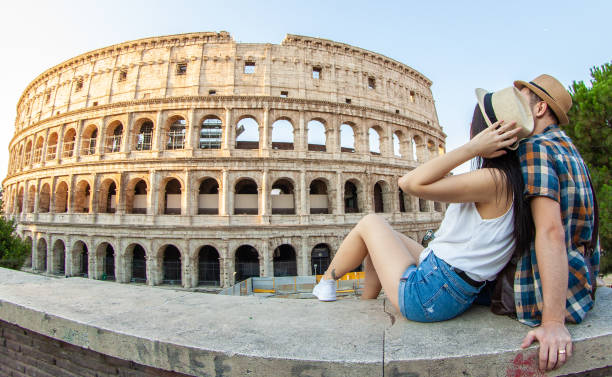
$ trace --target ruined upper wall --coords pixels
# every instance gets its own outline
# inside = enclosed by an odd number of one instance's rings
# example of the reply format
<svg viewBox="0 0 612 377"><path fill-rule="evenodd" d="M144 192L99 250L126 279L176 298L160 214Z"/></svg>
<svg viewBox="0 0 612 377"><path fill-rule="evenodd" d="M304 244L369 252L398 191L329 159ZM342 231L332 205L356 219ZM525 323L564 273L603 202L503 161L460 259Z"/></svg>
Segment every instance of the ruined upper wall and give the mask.
<svg viewBox="0 0 612 377"><path fill-rule="evenodd" d="M32 124L66 112L107 104L151 98L221 95L230 96L277 96L344 103L384 110L401 114L415 113L427 119L430 125L439 128L431 89L431 81L415 70L390 58L356 47L323 39L288 34L280 45L236 43L227 32L203 32L150 38L127 42L92 51L68 60L42 73L26 88L17 106L16 130L20 131ZM318 80L313 77L313 71L320 71Z"/></svg>

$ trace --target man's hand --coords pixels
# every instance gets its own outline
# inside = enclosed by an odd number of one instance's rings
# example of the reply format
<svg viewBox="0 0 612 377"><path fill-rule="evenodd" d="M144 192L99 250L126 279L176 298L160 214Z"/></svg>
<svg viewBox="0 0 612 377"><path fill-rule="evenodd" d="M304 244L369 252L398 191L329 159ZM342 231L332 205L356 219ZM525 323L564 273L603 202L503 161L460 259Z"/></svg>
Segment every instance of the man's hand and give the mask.
<svg viewBox="0 0 612 377"><path fill-rule="evenodd" d="M539 351L539 366L540 370L549 370L561 367L572 355L572 344L571 337L567 329L563 323L554 322L544 322L537 328L528 332L521 345L521 348L525 348L532 344L535 339L540 343Z"/></svg>

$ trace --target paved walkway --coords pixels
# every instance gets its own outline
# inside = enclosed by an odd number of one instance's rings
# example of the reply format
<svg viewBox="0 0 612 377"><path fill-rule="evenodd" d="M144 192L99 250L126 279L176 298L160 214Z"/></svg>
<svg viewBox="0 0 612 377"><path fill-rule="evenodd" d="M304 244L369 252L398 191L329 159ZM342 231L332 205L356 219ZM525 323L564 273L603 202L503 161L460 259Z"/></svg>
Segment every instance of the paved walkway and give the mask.
<svg viewBox="0 0 612 377"><path fill-rule="evenodd" d="M509 318L494 315L484 307L475 307L456 319L436 324L421 324L405 320L383 299L367 301L349 299L328 303L307 299L275 299L223 296L76 278L58 279L0 268L0 320L79 346L153 367L196 375L259 376L286 375L319 376L440 376L464 375L501 376L536 375L536 348L520 351L519 344L529 328ZM570 374L612 365L612 288L599 289L595 308L581 325L569 325L575 344L575 355L565 367L549 376Z"/></svg>

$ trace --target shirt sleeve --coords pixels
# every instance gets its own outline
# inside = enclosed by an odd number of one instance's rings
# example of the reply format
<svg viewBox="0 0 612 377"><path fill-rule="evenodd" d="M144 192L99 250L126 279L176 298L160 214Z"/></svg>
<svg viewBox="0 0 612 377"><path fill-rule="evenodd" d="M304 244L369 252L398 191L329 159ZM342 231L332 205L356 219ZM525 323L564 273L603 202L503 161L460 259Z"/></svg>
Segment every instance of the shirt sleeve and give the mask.
<svg viewBox="0 0 612 377"><path fill-rule="evenodd" d="M559 179L555 167L555 161L554 156L548 148L537 141L533 142L529 142L521 143L519 153L520 162L524 183L524 197L529 198L537 196L541 196L550 198L560 203L559 184Z"/></svg>

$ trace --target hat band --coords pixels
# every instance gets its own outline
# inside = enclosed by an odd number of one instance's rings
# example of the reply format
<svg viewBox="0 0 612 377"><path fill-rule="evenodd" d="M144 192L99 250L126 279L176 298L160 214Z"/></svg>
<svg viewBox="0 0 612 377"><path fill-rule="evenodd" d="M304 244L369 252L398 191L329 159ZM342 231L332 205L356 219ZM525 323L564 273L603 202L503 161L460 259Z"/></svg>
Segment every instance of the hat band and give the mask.
<svg viewBox="0 0 612 377"><path fill-rule="evenodd" d="M493 107L492 104L492 94L494 93L488 93L484 95L483 101L484 107L487 118L488 117L492 124L497 122L498 121Z"/></svg>
<svg viewBox="0 0 612 377"><path fill-rule="evenodd" d="M553 99L554 100L555 100L553 96L549 94L546 90L537 84L532 81L528 82L533 85L542 91L547 95Z"/></svg>

